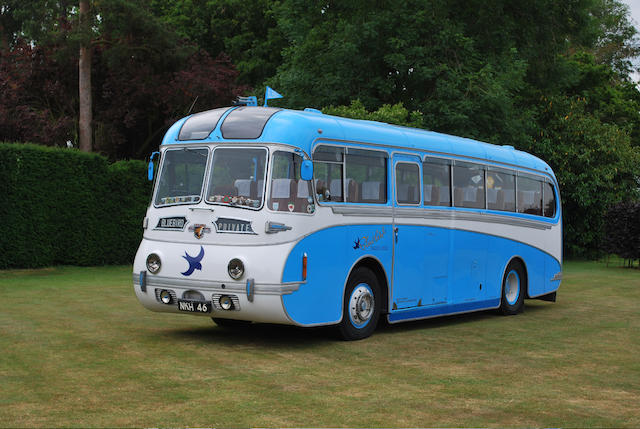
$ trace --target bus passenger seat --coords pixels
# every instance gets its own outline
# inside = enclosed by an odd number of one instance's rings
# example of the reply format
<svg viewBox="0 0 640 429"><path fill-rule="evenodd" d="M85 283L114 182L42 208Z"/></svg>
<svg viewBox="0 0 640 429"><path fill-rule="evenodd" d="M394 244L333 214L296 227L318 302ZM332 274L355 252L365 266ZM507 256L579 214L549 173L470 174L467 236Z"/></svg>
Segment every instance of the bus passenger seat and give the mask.
<svg viewBox="0 0 640 429"><path fill-rule="evenodd" d="M426 184L423 186L424 200L425 205L433 205L434 198L433 197L433 192L436 187L430 184Z"/></svg>
<svg viewBox="0 0 640 429"><path fill-rule="evenodd" d="M413 204L417 202L416 191L416 187L412 185L406 184L401 184L398 188L397 193L398 191L397 199L398 203Z"/></svg>
<svg viewBox="0 0 640 429"><path fill-rule="evenodd" d="M342 180L340 179L335 179L331 180L329 189L331 197L331 201L342 201Z"/></svg>
<svg viewBox="0 0 640 429"><path fill-rule="evenodd" d="M358 202L359 200L359 193L358 184L354 179L348 178L347 180L348 202Z"/></svg>
<svg viewBox="0 0 640 429"><path fill-rule="evenodd" d="M382 193L381 188L382 183L378 181L368 181L362 183L362 190L361 194L363 202L381 202L382 197Z"/></svg>
<svg viewBox="0 0 640 429"><path fill-rule="evenodd" d="M294 203L293 198L292 198L295 192L295 181L291 179L283 178L272 180L271 195L271 206L273 210L280 211L289 211L288 205Z"/></svg>
<svg viewBox="0 0 640 429"><path fill-rule="evenodd" d="M297 183L297 187L295 205L295 212L307 212L307 206L310 204L308 199L310 195L310 182L300 179Z"/></svg>
<svg viewBox="0 0 640 429"><path fill-rule="evenodd" d="M439 190L439 204L435 205L450 206L451 204L450 187L448 186L441 186Z"/></svg>
<svg viewBox="0 0 640 429"><path fill-rule="evenodd" d="M499 209L498 206L498 195L499 191L495 189L487 189L487 207L490 209L494 210Z"/></svg>
<svg viewBox="0 0 640 429"><path fill-rule="evenodd" d="M505 191L504 190L504 195L503 210L508 211L515 211L515 190L513 189L509 189Z"/></svg>
<svg viewBox="0 0 640 429"><path fill-rule="evenodd" d="M476 187L472 186L468 186L463 189L463 201L466 203L471 203L475 204L477 201L478 194L478 190Z"/></svg>
<svg viewBox="0 0 640 429"><path fill-rule="evenodd" d="M237 196L251 197L256 195L255 188L255 182L249 179L238 179L234 181L234 185L237 190Z"/></svg>
<svg viewBox="0 0 640 429"><path fill-rule="evenodd" d="M318 196L318 200L320 201L324 201L324 196L326 188L326 185L324 181L320 179L314 179L315 183L315 191Z"/></svg>
<svg viewBox="0 0 640 429"><path fill-rule="evenodd" d="M262 198L264 190L264 180L258 180L257 185L257 198L260 199Z"/></svg>
<svg viewBox="0 0 640 429"><path fill-rule="evenodd" d="M504 190L500 189L497 193L496 204L496 209L499 210L505 210L505 194Z"/></svg>

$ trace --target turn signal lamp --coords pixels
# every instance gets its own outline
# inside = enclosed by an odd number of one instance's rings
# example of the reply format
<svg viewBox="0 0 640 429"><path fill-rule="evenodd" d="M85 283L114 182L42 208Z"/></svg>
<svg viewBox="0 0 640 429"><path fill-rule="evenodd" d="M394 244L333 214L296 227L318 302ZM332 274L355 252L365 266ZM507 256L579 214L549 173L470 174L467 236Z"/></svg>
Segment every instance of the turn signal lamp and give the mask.
<svg viewBox="0 0 640 429"><path fill-rule="evenodd" d="M305 253L303 254L302 263L302 280L305 281L307 277L307 263L308 257L307 253Z"/></svg>

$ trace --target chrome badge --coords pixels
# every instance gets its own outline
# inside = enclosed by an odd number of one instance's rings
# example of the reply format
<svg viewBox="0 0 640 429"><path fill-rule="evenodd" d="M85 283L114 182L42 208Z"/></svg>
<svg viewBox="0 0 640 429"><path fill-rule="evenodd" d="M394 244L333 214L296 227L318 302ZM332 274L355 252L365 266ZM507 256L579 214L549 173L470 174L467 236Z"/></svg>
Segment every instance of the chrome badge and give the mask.
<svg viewBox="0 0 640 429"><path fill-rule="evenodd" d="M211 232L211 229L204 224L194 224L188 228L189 231L194 233L194 235L197 239L201 239L204 234L207 233Z"/></svg>
<svg viewBox="0 0 640 429"><path fill-rule="evenodd" d="M226 233L249 234L256 234L252 227L251 222L243 220L228 218L218 218L214 223L217 233Z"/></svg>

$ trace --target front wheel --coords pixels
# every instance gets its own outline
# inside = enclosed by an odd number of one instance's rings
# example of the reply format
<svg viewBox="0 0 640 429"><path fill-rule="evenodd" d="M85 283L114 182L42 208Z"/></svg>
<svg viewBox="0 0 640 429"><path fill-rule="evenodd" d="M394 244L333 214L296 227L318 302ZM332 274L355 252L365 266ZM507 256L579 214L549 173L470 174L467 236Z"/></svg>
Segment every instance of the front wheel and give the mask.
<svg viewBox="0 0 640 429"><path fill-rule="evenodd" d="M505 315L511 315L516 314L522 311L524 306L524 296L526 292L526 279L523 265L518 261L512 261L506 269L502 284L502 293L500 311Z"/></svg>
<svg viewBox="0 0 640 429"><path fill-rule="evenodd" d="M349 278L343 300L343 311L342 320L338 327L340 333L343 339L348 340L356 340L363 339L371 335L376 328L380 315L380 290L376 276L367 268L361 267L353 271Z"/></svg>

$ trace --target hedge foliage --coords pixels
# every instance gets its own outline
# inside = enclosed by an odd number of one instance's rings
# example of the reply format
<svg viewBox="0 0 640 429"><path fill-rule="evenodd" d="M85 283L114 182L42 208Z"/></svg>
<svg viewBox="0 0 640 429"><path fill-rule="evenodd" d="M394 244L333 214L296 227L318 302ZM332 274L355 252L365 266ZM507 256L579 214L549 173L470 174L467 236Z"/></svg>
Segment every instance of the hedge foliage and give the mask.
<svg viewBox="0 0 640 429"><path fill-rule="evenodd" d="M612 206L608 211L605 217L606 231L604 242L604 251L610 254L615 254L622 258L631 262L640 259L640 202L625 201Z"/></svg>
<svg viewBox="0 0 640 429"><path fill-rule="evenodd" d="M2 199L0 213L0 269L41 267L60 264L89 266L94 265L131 263L142 235L142 224L151 191L150 183L146 179L146 167L143 161L121 161L111 164L103 156L80 152L73 149L58 149L29 144L0 143L0 186Z"/></svg>

